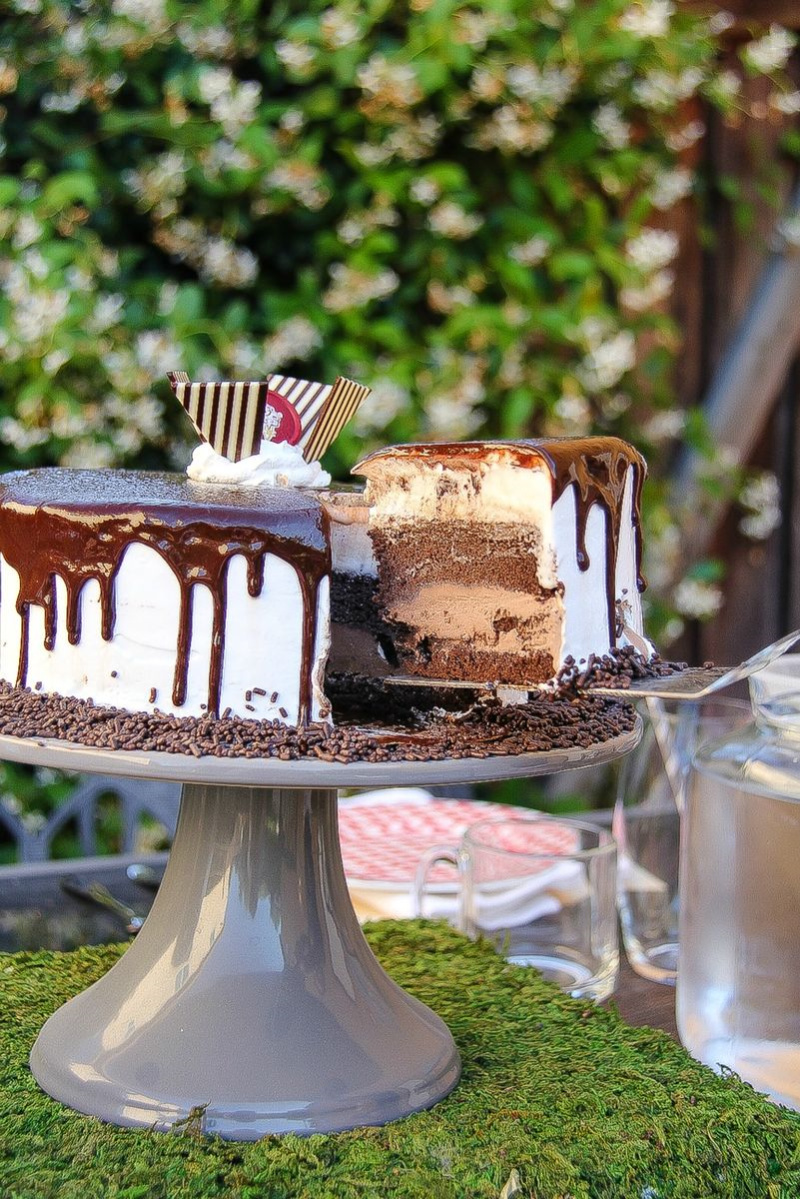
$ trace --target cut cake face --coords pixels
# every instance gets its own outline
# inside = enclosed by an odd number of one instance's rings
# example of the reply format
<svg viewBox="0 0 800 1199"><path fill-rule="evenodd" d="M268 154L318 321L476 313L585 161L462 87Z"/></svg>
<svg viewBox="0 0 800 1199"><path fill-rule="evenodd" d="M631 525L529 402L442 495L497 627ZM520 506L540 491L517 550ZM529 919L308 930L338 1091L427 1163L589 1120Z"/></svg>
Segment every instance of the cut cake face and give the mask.
<svg viewBox="0 0 800 1199"><path fill-rule="evenodd" d="M642 636L640 499L646 464L636 450L617 438L602 437L564 440L407 445L379 451L359 463L353 472L366 478L369 532L377 563L377 604L391 630L401 671L430 678L532 685L553 678L569 656L578 661L626 643L625 627Z"/></svg>

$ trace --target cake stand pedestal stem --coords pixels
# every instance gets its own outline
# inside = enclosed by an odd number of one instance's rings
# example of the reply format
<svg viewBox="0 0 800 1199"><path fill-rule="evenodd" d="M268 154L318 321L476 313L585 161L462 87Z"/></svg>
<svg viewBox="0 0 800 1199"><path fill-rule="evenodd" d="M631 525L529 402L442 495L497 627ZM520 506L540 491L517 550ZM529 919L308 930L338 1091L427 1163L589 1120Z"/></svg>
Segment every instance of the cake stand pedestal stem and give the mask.
<svg viewBox="0 0 800 1199"><path fill-rule="evenodd" d="M336 790L186 784L169 864L149 917L119 962L99 981L58 1010L44 1026L30 1056L33 1073L45 1091L74 1108L118 1124L167 1128L195 1113L206 1131L245 1141L278 1132L325 1132L382 1123L432 1105L450 1091L459 1077L459 1057L448 1029L434 1013L395 984L379 965L363 937L348 894L338 840Z"/></svg>

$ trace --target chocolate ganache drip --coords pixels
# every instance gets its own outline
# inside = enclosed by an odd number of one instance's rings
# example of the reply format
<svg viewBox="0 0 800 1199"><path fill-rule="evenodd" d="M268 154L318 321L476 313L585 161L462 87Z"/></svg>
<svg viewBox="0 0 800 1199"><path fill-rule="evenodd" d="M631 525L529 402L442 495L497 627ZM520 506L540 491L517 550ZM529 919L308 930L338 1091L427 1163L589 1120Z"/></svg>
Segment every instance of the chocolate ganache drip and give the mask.
<svg viewBox="0 0 800 1199"><path fill-rule="evenodd" d="M150 547L163 557L174 573L180 588L179 629L172 699L177 708L185 703L192 636L192 590L198 584L208 585L214 603L207 709L218 716L225 648L227 573L230 560L237 554L246 558L248 593L255 598L263 592L265 556L271 553L295 567L303 600L303 644L300 683L300 724L307 723L311 711L313 656L316 637L319 582L330 572L328 518L315 499L284 488L245 489L193 483L177 475L124 471L84 471L47 468L4 475L0 481L0 552L21 579L16 605L22 624L17 685L26 685L30 605L41 605L45 615L45 648L54 649L57 625L56 576L63 578L67 593L66 628L70 644L80 643L81 591L91 578L100 586L102 638L113 638L115 619L115 581L126 549L135 542ZM264 630L265 636L280 637L281 630Z"/></svg>
<svg viewBox="0 0 800 1199"><path fill-rule="evenodd" d="M610 644L616 644L616 604L615 585L624 494L629 467L633 469L632 522L634 528L636 580L638 591L644 591L646 584L642 571L641 496L646 469L645 461L635 449L623 440L612 437L589 437L578 439L555 439L519 443L537 450L549 465L553 484L553 498L556 502L568 487L573 486L576 503L576 556L580 570L586 571L590 564L586 546L586 536L589 513L595 504L600 504L606 511L606 586Z"/></svg>

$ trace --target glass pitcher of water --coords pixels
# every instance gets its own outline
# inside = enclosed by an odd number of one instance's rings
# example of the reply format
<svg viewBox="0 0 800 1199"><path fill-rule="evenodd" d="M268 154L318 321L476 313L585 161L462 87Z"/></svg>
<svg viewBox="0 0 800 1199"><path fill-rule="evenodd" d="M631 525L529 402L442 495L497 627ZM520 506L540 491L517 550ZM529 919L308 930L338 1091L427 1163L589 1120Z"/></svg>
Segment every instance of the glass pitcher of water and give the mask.
<svg viewBox="0 0 800 1199"><path fill-rule="evenodd" d="M727 1067L777 1101L800 1110L800 655L788 655L750 679L753 723L701 748L696 755L686 794L680 865L680 952L677 988L677 1021L682 1043L695 1057L715 1069Z"/></svg>

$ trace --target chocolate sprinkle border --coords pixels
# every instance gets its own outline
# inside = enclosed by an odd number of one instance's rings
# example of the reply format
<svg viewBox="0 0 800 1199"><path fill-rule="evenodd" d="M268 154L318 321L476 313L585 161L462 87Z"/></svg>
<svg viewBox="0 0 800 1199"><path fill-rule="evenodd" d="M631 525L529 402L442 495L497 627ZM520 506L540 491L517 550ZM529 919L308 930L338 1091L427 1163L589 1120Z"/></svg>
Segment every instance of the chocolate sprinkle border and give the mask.
<svg viewBox="0 0 800 1199"><path fill-rule="evenodd" d="M227 717L180 717L159 711L133 712L95 705L92 701L41 693L0 682L0 734L27 739L57 739L101 749L182 754L202 757L294 760L348 763L422 761L492 757L561 749L588 748L634 730L638 717L628 702L595 696L541 695L522 705L507 708L494 699L482 699L460 712L410 707L399 713L396 702L387 724L349 722L343 713L334 713L339 722L332 727L318 722L299 729L279 722Z"/></svg>

